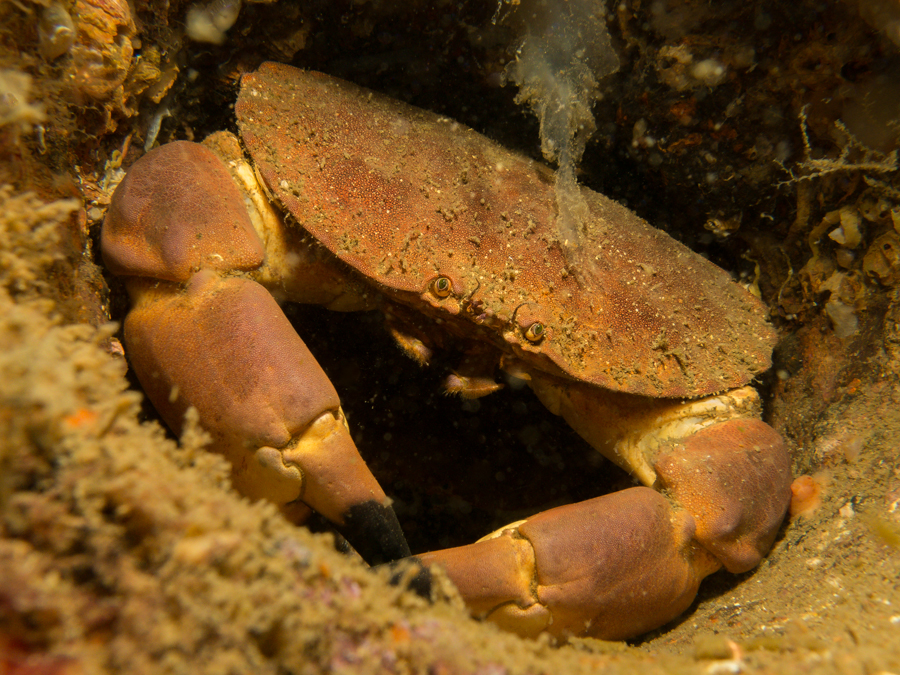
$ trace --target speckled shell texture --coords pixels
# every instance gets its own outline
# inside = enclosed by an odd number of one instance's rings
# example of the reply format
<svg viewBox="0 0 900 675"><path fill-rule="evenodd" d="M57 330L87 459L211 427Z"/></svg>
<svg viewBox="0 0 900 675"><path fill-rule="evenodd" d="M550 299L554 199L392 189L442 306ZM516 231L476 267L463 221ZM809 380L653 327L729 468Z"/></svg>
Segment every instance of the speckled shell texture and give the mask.
<svg viewBox="0 0 900 675"><path fill-rule="evenodd" d="M622 392L655 397L696 397L738 387L769 367L775 337L762 304L720 269L646 223L624 207L590 190L582 190L591 212L580 247L568 247L557 241L554 174L542 164L512 153L461 124L322 74L271 63L243 77L236 112L245 145L272 193L300 224L338 257L364 275L392 299L436 317L454 333L468 329L473 337L492 343L536 369ZM443 300L431 292L433 281L442 275L452 281L453 293ZM525 329L534 321L542 321L547 331L537 344L525 339Z"/></svg>

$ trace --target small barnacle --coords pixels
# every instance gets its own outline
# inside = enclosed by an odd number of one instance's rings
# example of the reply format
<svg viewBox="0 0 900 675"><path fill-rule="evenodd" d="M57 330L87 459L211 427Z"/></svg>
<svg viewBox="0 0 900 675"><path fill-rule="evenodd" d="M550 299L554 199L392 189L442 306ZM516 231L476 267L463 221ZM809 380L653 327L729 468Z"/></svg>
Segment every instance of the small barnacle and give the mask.
<svg viewBox="0 0 900 675"><path fill-rule="evenodd" d="M75 26L71 16L64 6L58 2L53 2L42 10L38 25L39 49L43 58L49 62L54 60L67 53L74 43L76 35Z"/></svg>

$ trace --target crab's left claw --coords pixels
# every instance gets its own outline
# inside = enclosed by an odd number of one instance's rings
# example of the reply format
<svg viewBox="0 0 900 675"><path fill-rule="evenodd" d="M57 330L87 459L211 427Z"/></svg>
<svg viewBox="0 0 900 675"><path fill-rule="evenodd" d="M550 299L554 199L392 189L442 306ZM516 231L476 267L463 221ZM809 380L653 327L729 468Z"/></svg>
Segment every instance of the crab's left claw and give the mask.
<svg viewBox="0 0 900 675"><path fill-rule="evenodd" d="M348 430L334 387L267 289L250 275L260 269L268 252L251 224L243 200L224 165L204 146L174 142L149 153L137 162L115 192L101 236L104 257L110 269L124 280L133 304L124 325L127 356L148 397L172 429L179 434L187 408L196 408L202 426L213 436L213 449L230 459L234 486L247 497L272 501L297 522L312 508L333 523L368 563L380 563L409 555L409 549L389 500L357 450Z"/></svg>
<svg viewBox="0 0 900 675"><path fill-rule="evenodd" d="M213 448L230 459L234 487L247 497L272 501L292 517L311 508L333 523L368 563L380 563L410 554L390 502L358 451L351 436L334 387L270 294L258 283L240 278L223 279L212 271L200 271L180 290L165 284L148 284L133 280L129 284L135 302L125 322L125 338L131 364L155 407L176 433L180 431L186 407L195 406L205 429L213 436Z"/></svg>

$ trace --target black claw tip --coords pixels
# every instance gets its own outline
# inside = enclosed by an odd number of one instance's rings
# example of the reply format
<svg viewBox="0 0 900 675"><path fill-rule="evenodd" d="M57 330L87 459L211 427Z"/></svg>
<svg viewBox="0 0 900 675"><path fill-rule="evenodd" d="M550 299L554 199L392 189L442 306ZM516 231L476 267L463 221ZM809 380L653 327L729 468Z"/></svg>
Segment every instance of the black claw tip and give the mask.
<svg viewBox="0 0 900 675"><path fill-rule="evenodd" d="M410 550L393 509L371 500L352 506L344 516L344 524L336 528L351 544L365 561L371 565L386 563L410 556Z"/></svg>

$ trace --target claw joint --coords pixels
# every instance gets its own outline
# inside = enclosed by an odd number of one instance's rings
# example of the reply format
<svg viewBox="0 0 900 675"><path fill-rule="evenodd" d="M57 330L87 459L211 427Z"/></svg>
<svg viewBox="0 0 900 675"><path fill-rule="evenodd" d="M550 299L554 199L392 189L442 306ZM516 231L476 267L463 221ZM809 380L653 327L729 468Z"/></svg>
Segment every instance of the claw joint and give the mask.
<svg viewBox="0 0 900 675"><path fill-rule="evenodd" d="M275 480L268 483L269 493L268 498L279 503L288 503L300 498L303 492L304 482L304 474L302 470L296 463L287 460L282 450L268 446L264 446L257 449L255 453L256 460L267 473L274 474ZM277 497L271 493L276 490L278 493Z"/></svg>

